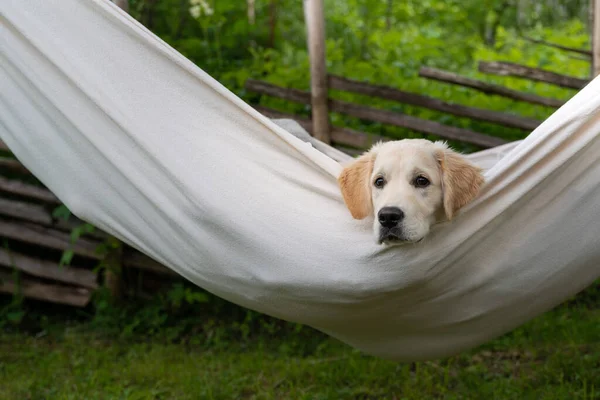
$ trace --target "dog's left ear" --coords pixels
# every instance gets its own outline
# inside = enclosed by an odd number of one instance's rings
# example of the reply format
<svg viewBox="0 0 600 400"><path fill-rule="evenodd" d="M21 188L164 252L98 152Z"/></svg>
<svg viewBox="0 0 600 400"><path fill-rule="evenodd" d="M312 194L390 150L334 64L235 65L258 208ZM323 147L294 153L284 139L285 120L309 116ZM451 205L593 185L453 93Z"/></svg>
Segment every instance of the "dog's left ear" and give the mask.
<svg viewBox="0 0 600 400"><path fill-rule="evenodd" d="M481 169L470 162L460 154L452 150L444 143L436 142L439 147L434 154L440 166L442 178L443 206L448 221L452 219L458 210L470 203L478 194L484 183L484 178Z"/></svg>

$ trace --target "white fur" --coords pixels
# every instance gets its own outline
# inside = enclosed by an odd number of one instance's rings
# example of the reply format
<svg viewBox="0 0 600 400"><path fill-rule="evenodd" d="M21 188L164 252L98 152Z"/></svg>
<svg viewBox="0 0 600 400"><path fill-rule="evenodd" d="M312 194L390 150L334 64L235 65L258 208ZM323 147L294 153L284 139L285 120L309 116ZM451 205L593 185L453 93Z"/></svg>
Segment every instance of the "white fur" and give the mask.
<svg viewBox="0 0 600 400"><path fill-rule="evenodd" d="M429 233L430 228L443 213L443 195L441 173L439 164L434 155L435 150L446 150L446 145L439 142L435 143L425 140L418 140L414 139L389 142L374 146L371 151L376 155L370 180L371 184L371 192L374 214L373 229L377 240L379 240L380 224L376 216L383 207L398 207L404 212L405 216L401 226L404 241L411 242L419 241ZM430 185L425 188L418 188L414 186L414 180L418 175L422 175L430 181ZM384 177L386 184L381 190L373 186L374 180L380 176Z"/></svg>
<svg viewBox="0 0 600 400"><path fill-rule="evenodd" d="M345 203L354 218L361 219L373 216L373 231L378 243L395 244L420 241L428 234L433 224L444 219L451 219L458 210L470 202L478 193L484 181L480 169L452 150L443 142L433 142L421 139L408 139L377 144L368 152L344 168L338 179ZM403 218L391 226L386 227L379 221L378 214L385 206L401 210ZM416 180L420 176L428 181L428 185L419 185ZM385 183L382 187L375 184L378 178L383 178Z"/></svg>

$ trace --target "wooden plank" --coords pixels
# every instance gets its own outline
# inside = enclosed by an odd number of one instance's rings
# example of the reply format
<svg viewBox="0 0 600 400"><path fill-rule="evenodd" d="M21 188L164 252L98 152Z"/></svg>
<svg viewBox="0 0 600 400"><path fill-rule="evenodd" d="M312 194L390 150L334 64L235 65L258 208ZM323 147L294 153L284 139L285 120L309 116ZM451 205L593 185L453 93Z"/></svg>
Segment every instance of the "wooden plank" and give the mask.
<svg viewBox="0 0 600 400"><path fill-rule="evenodd" d="M91 289L98 289L97 274L92 271L79 268L69 267L62 267L55 263L34 258L0 248L0 265L9 268L15 268L27 274L40 278L54 280L63 283L76 285Z"/></svg>
<svg viewBox="0 0 600 400"><path fill-rule="evenodd" d="M0 214L9 217L65 231L70 232L83 224L84 222L73 217L68 220L52 218L52 213L43 206L19 201L0 198ZM95 231L88 234L88 237L92 237L103 240L109 236L105 233L96 229Z"/></svg>
<svg viewBox="0 0 600 400"><path fill-rule="evenodd" d="M457 85L477 90L486 94L497 95L519 101L551 107L558 108L565 104L565 101L561 100L518 91L501 86L466 77L450 72L438 69L426 67L422 67L419 71L419 76L426 78Z"/></svg>
<svg viewBox="0 0 600 400"><path fill-rule="evenodd" d="M45 225L52 225L53 221L52 217L48 211L42 206L6 199L0 197L0 215L10 216L14 218L23 219L28 221Z"/></svg>
<svg viewBox="0 0 600 400"><path fill-rule="evenodd" d="M378 135L373 135L347 128L344 128L332 125L331 134L331 139L332 143L340 145L348 146L360 149L365 149L380 141L387 141L391 139ZM283 118L292 119L299 123L302 127L310 133L312 133L312 124L310 119L296 115L275 110L261 106L256 106L253 108L270 118Z"/></svg>
<svg viewBox="0 0 600 400"><path fill-rule="evenodd" d="M129 268L135 268L149 271L164 275L179 276L176 272L169 268L163 265L146 255L131 248L126 248L124 251L123 261L123 265Z"/></svg>
<svg viewBox="0 0 600 400"><path fill-rule="evenodd" d="M75 229L80 228L85 222L80 220L76 218L72 218L68 220L60 219L54 219L52 224L46 225L49 227L64 231L71 233ZM97 239L101 241L106 240L109 236L108 234L96 228L93 232L87 233L86 232L85 237L90 238Z"/></svg>
<svg viewBox="0 0 600 400"><path fill-rule="evenodd" d="M63 204L58 198L48 190L34 185L24 183L17 180L11 180L4 177L0 176L0 191L33 199L57 205Z"/></svg>
<svg viewBox="0 0 600 400"><path fill-rule="evenodd" d="M591 0L592 21L591 22L592 27L591 34L591 39L592 47L591 56L592 60L591 67L591 77L592 79L596 77L600 74L600 0Z"/></svg>
<svg viewBox="0 0 600 400"><path fill-rule="evenodd" d="M95 251L101 242L97 240L88 238L80 238L73 244L71 244L70 234L52 229L26 223L18 223L0 220L0 237L4 237L10 239L62 251L70 249L76 254L100 261L103 257ZM124 265L130 267L157 272L170 274L170 270L155 261L144 255L135 251L127 252L124 258Z"/></svg>
<svg viewBox="0 0 600 400"><path fill-rule="evenodd" d="M0 236L10 239L63 251L71 248L75 254L99 260L102 257L95 251L100 242L85 238L80 238L73 244L71 244L70 234L52 229L25 223L18 223L0 220Z"/></svg>
<svg viewBox="0 0 600 400"><path fill-rule="evenodd" d="M479 62L479 71L481 72L505 76L509 76L529 79L530 80L552 84L565 88L578 89L583 88L588 82L588 80L564 75L541 69L529 67L517 64L505 62Z"/></svg>
<svg viewBox="0 0 600 400"><path fill-rule="evenodd" d="M16 285L13 278L9 272L0 272L0 293L13 294L18 292L24 295L25 297L54 303L70 305L78 307L84 307L89 303L92 293L90 289L79 287L65 286L43 283L25 278L20 278L20 287Z"/></svg>
<svg viewBox="0 0 600 400"><path fill-rule="evenodd" d="M316 139L328 144L331 142L329 133L328 94L326 62L325 31L325 24L323 0L304 0L304 11L307 30L307 42L310 64L311 90L311 109L313 128L313 134Z"/></svg>
<svg viewBox="0 0 600 400"><path fill-rule="evenodd" d="M258 105L254 105L253 108L269 118L274 119L290 119L294 120L299 123L300 126L312 135L313 128L311 119L301 116L272 109L271 108Z"/></svg>
<svg viewBox="0 0 600 400"><path fill-rule="evenodd" d="M380 136L381 135L369 134L347 128L334 127L332 131L332 140L334 144L353 147L354 148L364 150L369 148L378 142L383 142L392 140L388 137Z"/></svg>
<svg viewBox="0 0 600 400"><path fill-rule="evenodd" d="M588 60L592 54L590 50L581 49L565 46L559 44L546 41L532 38L527 36L521 36L525 40L537 44L539 44L550 47L565 51L579 54L584 55ZM597 0L592 0L595 1Z"/></svg>
<svg viewBox="0 0 600 400"><path fill-rule="evenodd" d="M285 88L262 81L252 79L248 79L245 84L245 88L250 91L281 98L290 101L310 105L311 99L310 93L300 90L292 88Z"/></svg>
<svg viewBox="0 0 600 400"><path fill-rule="evenodd" d="M30 175L31 173L18 161L13 159L2 157L0 157L0 169L4 169L21 174L26 175Z"/></svg>
<svg viewBox="0 0 600 400"><path fill-rule="evenodd" d="M486 148L498 146L506 143L505 140L495 137L486 135L469 130L446 125L433 121L423 119L395 112L357 105L352 103L334 100L336 101L331 101L331 110L337 112L353 116L359 118L410 129L417 132L439 136L447 139L456 140L477 145Z"/></svg>
<svg viewBox="0 0 600 400"><path fill-rule="evenodd" d="M406 92L393 88L385 86L369 84L337 76L329 75L329 84L331 89L346 91L386 99L455 115L494 123L509 127L531 131L541 124L542 121L530 118L489 110L450 103L431 97L419 94Z"/></svg>
<svg viewBox="0 0 600 400"><path fill-rule="evenodd" d="M567 57L574 60L578 60L586 62L591 62L591 58L586 58L582 56L571 55Z"/></svg>
<svg viewBox="0 0 600 400"><path fill-rule="evenodd" d="M504 140L465 129L444 125L437 122L427 120L395 112L387 111L336 100L330 100L330 109L333 111L353 116L359 118L406 128L422 133L431 134L449 139L471 143L483 147L492 147L507 143ZM283 88L265 82L249 81L245 83L247 89L256 92L306 104L310 101L310 95L306 92L295 89Z"/></svg>

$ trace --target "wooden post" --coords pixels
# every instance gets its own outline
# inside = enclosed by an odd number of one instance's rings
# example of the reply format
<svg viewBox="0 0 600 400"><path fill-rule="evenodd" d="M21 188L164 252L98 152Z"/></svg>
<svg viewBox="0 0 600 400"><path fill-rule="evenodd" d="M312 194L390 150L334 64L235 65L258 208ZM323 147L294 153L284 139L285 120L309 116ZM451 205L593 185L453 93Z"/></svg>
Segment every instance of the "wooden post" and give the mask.
<svg viewBox="0 0 600 400"><path fill-rule="evenodd" d="M304 11L307 30L307 38L310 63L311 87L311 105L313 129L313 134L315 138L326 143L330 144L330 134L328 112L328 92L326 62L325 45L325 25L323 0L304 0Z"/></svg>
<svg viewBox="0 0 600 400"><path fill-rule="evenodd" d="M391 28L391 23L393 7L393 0L387 0L386 14L385 19L386 27L386 31L389 31Z"/></svg>
<svg viewBox="0 0 600 400"><path fill-rule="evenodd" d="M277 0L271 0L269 8L269 47L274 49L275 45L276 38L277 18Z"/></svg>
<svg viewBox="0 0 600 400"><path fill-rule="evenodd" d="M112 301L118 302L123 298L124 286L122 278L123 268L123 244L114 238L109 238L106 244L107 244L109 248L102 262L104 266L104 284L111 294Z"/></svg>
<svg viewBox="0 0 600 400"><path fill-rule="evenodd" d="M254 25L255 23L256 14L255 9L255 0L247 0L247 8L248 22L250 25Z"/></svg>
<svg viewBox="0 0 600 400"><path fill-rule="evenodd" d="M593 79L600 74L600 0L591 0L591 23L592 27L591 32L592 59L592 63L591 78Z"/></svg>
<svg viewBox="0 0 600 400"><path fill-rule="evenodd" d="M128 0L113 0L113 1L115 4L116 5L123 10L128 13L129 11L129 7Z"/></svg>
<svg viewBox="0 0 600 400"><path fill-rule="evenodd" d="M124 288L122 277L122 272L123 244L112 238L108 242L110 248L103 261L105 267L104 278L104 286L110 291L112 300L117 301L122 300ZM127 13L129 12L129 5L128 0L112 0L116 5Z"/></svg>

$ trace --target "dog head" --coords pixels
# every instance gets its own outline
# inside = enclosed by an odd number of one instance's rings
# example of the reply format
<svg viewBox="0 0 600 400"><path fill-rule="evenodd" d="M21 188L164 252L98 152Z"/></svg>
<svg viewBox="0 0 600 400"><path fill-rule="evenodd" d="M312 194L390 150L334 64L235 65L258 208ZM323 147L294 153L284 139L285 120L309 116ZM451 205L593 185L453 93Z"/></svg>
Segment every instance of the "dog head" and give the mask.
<svg viewBox="0 0 600 400"><path fill-rule="evenodd" d="M408 139L377 144L372 149L344 168L338 180L345 203L355 220L374 216L373 229L378 243L395 244L420 241L428 234L433 224L444 219L451 220L459 210L470 202L477 196L484 181L481 170L442 142L435 142L419 139Z"/></svg>

